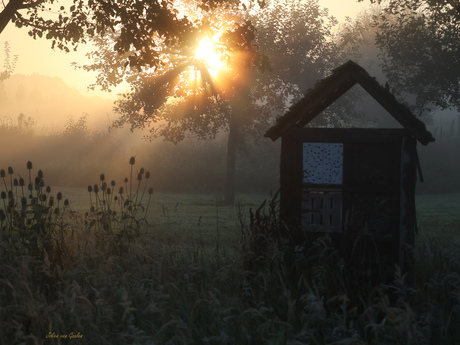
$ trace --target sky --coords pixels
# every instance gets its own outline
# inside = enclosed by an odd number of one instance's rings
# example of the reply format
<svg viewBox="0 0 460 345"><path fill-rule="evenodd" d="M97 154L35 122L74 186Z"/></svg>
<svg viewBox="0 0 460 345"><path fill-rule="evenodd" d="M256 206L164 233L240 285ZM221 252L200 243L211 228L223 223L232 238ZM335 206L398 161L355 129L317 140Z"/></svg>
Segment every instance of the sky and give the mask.
<svg viewBox="0 0 460 345"><path fill-rule="evenodd" d="M28 75L37 74L62 78L70 87L74 87L80 92L84 94L93 95L106 98L116 98L116 92L109 93L100 91L88 91L88 86L95 81L95 75L85 71L74 68L71 63L77 61L80 63L88 63L91 61L85 58L85 53L91 50L88 46L81 45L76 52L65 53L57 49L53 51L51 48L51 42L44 39L39 39L35 40L29 37L25 28L19 29L10 23L0 35L0 62L3 61L3 45L5 41L9 42L11 50L11 54L20 56L19 57L14 73ZM335 16L339 21L343 20L346 16L353 17L358 13L369 6L370 0L365 0L359 3L355 0L319 0L319 4L324 7L329 8L331 14Z"/></svg>

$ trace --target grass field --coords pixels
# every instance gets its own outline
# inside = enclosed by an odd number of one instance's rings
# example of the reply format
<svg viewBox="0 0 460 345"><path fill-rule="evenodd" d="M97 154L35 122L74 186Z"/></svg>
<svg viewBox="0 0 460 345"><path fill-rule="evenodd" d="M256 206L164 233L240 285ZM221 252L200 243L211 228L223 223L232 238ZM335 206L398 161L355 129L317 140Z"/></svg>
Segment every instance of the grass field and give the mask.
<svg viewBox="0 0 460 345"><path fill-rule="evenodd" d="M77 212L67 222L59 212L48 213L47 202L27 206L27 214L42 217L42 222L32 222L27 229L32 235L40 231L42 244L37 247L28 239L15 238L31 250L17 253L7 250L0 255L0 344L96 344L101 345L154 344L311 345L315 344L358 345L418 344L455 345L460 341L460 258L458 239L460 194L434 195L419 195L417 201L420 234L416 251L416 265L410 280L395 269L393 280L369 287L357 285L349 276L341 261L333 261L334 250L323 243L321 257L307 257L301 252L283 252L276 242L248 234L249 208L256 209L269 195L239 195L237 206L219 206L219 196L199 194L170 194L154 193L147 214L147 222L140 223L140 236L118 236L125 231L131 235L133 221L107 220L105 212L89 211L91 204L89 194L85 189L53 188L51 194L61 192L70 202L69 208ZM2 240L9 239L11 230L3 228ZM118 225L121 232L111 232L111 223ZM270 225L262 215L258 220L262 224ZM96 220L92 226L87 226L90 219ZM2 224L12 219L7 215ZM241 241L242 228L246 237Z"/></svg>
<svg viewBox="0 0 460 345"><path fill-rule="evenodd" d="M200 230L205 238L214 238L219 232L223 239L237 239L240 234L240 220L238 216L239 211L248 218L250 208L254 209L259 207L263 201L270 198L270 194L238 194L236 206L219 206L220 196L209 194L191 194L155 193L147 217L150 230L155 231L163 238L180 241L186 238L194 238L198 236ZM452 193L448 194L424 194L416 196L416 202L419 233L419 238L434 237L442 239L460 239L460 193ZM88 192L81 188L54 188L61 191L70 201L71 209L82 212L89 210L90 202Z"/></svg>
<svg viewBox="0 0 460 345"><path fill-rule="evenodd" d="M449 194L428 194L418 195L416 198L417 213L420 237L438 237L444 239L460 239L460 193L453 193Z"/></svg>

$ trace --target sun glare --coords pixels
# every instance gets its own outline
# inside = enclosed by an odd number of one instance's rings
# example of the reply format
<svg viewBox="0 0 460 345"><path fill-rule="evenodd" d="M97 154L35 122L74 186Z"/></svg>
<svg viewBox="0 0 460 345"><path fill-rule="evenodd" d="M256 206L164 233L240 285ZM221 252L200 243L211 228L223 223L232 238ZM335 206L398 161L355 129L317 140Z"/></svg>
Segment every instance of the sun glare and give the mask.
<svg viewBox="0 0 460 345"><path fill-rule="evenodd" d="M216 42L209 38L203 38L199 43L197 48L195 52L195 58L205 63L208 70L212 77L216 78L221 70L225 68L225 63L222 59L221 54L217 51L216 46Z"/></svg>

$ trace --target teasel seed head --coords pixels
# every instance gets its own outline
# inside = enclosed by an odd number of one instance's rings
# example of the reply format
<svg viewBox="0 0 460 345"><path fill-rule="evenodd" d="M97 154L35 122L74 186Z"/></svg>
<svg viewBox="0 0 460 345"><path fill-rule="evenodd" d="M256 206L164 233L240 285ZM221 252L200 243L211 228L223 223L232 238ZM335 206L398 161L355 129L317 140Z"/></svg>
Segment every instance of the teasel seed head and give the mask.
<svg viewBox="0 0 460 345"><path fill-rule="evenodd" d="M59 215L60 211L59 208L55 208L54 212L56 214L54 215Z"/></svg>
<svg viewBox="0 0 460 345"><path fill-rule="evenodd" d="M25 181L21 176L19 179L19 186L23 187L25 185Z"/></svg>
<svg viewBox="0 0 460 345"><path fill-rule="evenodd" d="M16 177L13 181L13 183L15 187L19 186L19 181Z"/></svg>
<svg viewBox="0 0 460 345"><path fill-rule="evenodd" d="M9 199L8 203L8 207L11 209L13 209L15 205L15 201L12 197L12 199Z"/></svg>
<svg viewBox="0 0 460 345"><path fill-rule="evenodd" d="M56 196L57 200L60 200L58 201L62 200L63 195L62 194L61 192L58 192Z"/></svg>
<svg viewBox="0 0 460 345"><path fill-rule="evenodd" d="M27 204L27 199L24 197L22 197L21 200L21 204L24 208Z"/></svg>
<svg viewBox="0 0 460 345"><path fill-rule="evenodd" d="M144 174L145 171L143 167L142 167L139 172L140 174Z"/></svg>
<svg viewBox="0 0 460 345"><path fill-rule="evenodd" d="M107 189L107 183L105 182L103 182L101 186L101 190L104 191Z"/></svg>
<svg viewBox="0 0 460 345"><path fill-rule="evenodd" d="M6 191L5 193L3 190L0 194L1 199L5 200L7 197Z"/></svg>
<svg viewBox="0 0 460 345"><path fill-rule="evenodd" d="M148 190L148 194L152 195L154 192L154 191L152 187L151 186Z"/></svg>
<svg viewBox="0 0 460 345"><path fill-rule="evenodd" d="M90 194L93 190L92 186L90 184L87 189Z"/></svg>
<svg viewBox="0 0 460 345"><path fill-rule="evenodd" d="M6 173L4 169L1 169L0 172L0 177L4 178L6 175Z"/></svg>
<svg viewBox="0 0 460 345"><path fill-rule="evenodd" d="M46 193L50 193L51 192L51 188L52 187L48 186L46 188Z"/></svg>
<svg viewBox="0 0 460 345"><path fill-rule="evenodd" d="M146 179L149 179L150 177L150 172L148 171L146 171L145 176Z"/></svg>
<svg viewBox="0 0 460 345"><path fill-rule="evenodd" d="M33 165L31 161L28 161L26 165L28 170L31 170L33 167Z"/></svg>
<svg viewBox="0 0 460 345"><path fill-rule="evenodd" d="M93 188L94 192L97 194L99 191L99 187L96 183Z"/></svg>
<svg viewBox="0 0 460 345"><path fill-rule="evenodd" d="M30 182L28 185L28 190L31 191L33 190L33 186Z"/></svg>
<svg viewBox="0 0 460 345"><path fill-rule="evenodd" d="M3 209L0 209L0 221L2 221L2 222L6 219L6 215Z"/></svg>
<svg viewBox="0 0 460 345"><path fill-rule="evenodd" d="M65 199L64 204L64 206L69 206L69 200L67 199Z"/></svg>
<svg viewBox="0 0 460 345"><path fill-rule="evenodd" d="M116 184L115 180L112 180L111 182L111 186L114 187Z"/></svg>
<svg viewBox="0 0 460 345"><path fill-rule="evenodd" d="M100 180L103 181L105 180L105 176L102 172L100 175Z"/></svg>
<svg viewBox="0 0 460 345"><path fill-rule="evenodd" d="M37 176L41 179L43 179L44 175L43 171L41 170L40 169L37 173Z"/></svg>
<svg viewBox="0 0 460 345"><path fill-rule="evenodd" d="M144 176L140 173L138 173L137 178L138 181L141 181L143 177Z"/></svg>
<svg viewBox="0 0 460 345"><path fill-rule="evenodd" d="M8 167L8 174L12 175L14 172L12 167L10 167L12 166Z"/></svg>
<svg viewBox="0 0 460 345"><path fill-rule="evenodd" d="M108 195L112 194L111 188L109 186L106 191L107 195Z"/></svg>
<svg viewBox="0 0 460 345"><path fill-rule="evenodd" d="M124 188L121 186L119 189L119 194L121 194L121 196L124 192Z"/></svg>
<svg viewBox="0 0 460 345"><path fill-rule="evenodd" d="M47 195L45 194L41 194L40 199L42 202L45 202L47 198Z"/></svg>
<svg viewBox="0 0 460 345"><path fill-rule="evenodd" d="M129 181L127 177L124 179L125 184L126 183L128 183L128 181Z"/></svg>
<svg viewBox="0 0 460 345"><path fill-rule="evenodd" d="M50 207L54 206L54 197L51 196L49 199L49 205Z"/></svg>
<svg viewBox="0 0 460 345"><path fill-rule="evenodd" d="M130 166L131 165L134 165L135 163L135 158L136 157L132 156L129 161Z"/></svg>

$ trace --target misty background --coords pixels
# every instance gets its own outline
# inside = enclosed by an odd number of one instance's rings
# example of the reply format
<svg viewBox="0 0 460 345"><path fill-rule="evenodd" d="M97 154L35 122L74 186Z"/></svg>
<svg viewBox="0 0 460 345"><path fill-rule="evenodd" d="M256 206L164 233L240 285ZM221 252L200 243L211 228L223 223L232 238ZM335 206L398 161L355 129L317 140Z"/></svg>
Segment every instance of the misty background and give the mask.
<svg viewBox="0 0 460 345"><path fill-rule="evenodd" d="M202 140L187 138L176 145L159 138L152 141L144 140L142 131L131 132L127 129L109 129L110 125L119 116L113 112L114 94L104 97L99 93L84 92L68 85L66 81L56 76L44 76L39 68L35 74L14 74L0 83L0 168L11 166L17 171L25 171L25 164L29 160L45 172L46 184L73 187L84 187L95 182L100 173L105 173L108 179L123 179L126 174L126 164L131 156L135 156L138 168L143 167L151 172L152 184L157 191L168 192L222 193L225 171L227 138L226 133L221 133L213 140ZM417 184L418 193L439 193L460 191L460 125L458 113L453 110L434 109L422 119L437 140L426 147L417 145L425 182ZM278 189L280 142L274 143L261 136L247 137L239 147L236 178L236 192L273 193ZM398 126L376 102L359 90L353 90L351 97L358 97L356 114L374 115L368 121L373 125L391 127ZM368 37L367 43L363 43L350 56L383 84L385 83L372 37ZM89 85L93 80L80 70L79 72ZM15 42L10 42L12 54L15 54ZM346 26L338 26L337 30L346 31ZM350 20L347 25L357 25ZM361 118L357 126L364 124ZM19 54L18 61L24 57ZM340 107L340 102L333 106Z"/></svg>

